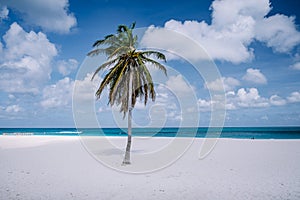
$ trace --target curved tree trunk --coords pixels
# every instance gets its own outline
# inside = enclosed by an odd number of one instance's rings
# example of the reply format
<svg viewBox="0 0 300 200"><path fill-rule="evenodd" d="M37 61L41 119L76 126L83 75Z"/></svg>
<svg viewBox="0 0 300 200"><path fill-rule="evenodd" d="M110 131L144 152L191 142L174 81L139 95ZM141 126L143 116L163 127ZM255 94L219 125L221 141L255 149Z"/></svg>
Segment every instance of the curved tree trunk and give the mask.
<svg viewBox="0 0 300 200"><path fill-rule="evenodd" d="M130 151L131 147L132 133L132 99L132 83L133 75L130 69L130 75L129 80L128 103L129 108L128 109L128 129L127 136L128 134L127 141L125 156L123 161L123 165L131 164L130 161Z"/></svg>

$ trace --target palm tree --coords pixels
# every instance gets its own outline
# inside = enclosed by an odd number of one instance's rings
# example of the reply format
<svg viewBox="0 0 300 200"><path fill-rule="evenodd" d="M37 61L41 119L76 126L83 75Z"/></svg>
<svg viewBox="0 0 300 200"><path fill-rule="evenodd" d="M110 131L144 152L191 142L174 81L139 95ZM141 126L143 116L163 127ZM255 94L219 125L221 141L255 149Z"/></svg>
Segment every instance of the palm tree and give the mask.
<svg viewBox="0 0 300 200"><path fill-rule="evenodd" d="M155 93L154 86L151 75L146 65L146 64L150 64L161 70L167 75L165 66L150 57L151 56L159 60L166 62L165 55L159 52L150 50L146 51L137 50L138 39L137 35L133 35L133 30L135 26L134 22L130 27L123 25L118 25L117 34L105 36L103 40L97 40L93 45L94 49L88 53L88 56L94 56L102 53L107 56L107 61L101 64L96 70L92 78L93 79L98 72L104 69L109 69L95 94L98 100L102 92L105 87L108 87L109 93L109 104L112 105L120 106L120 112L123 112L123 119L128 112L128 126L126 151L123 162L123 165L130 164L130 154L132 131L132 111L135 105L137 98L143 99L145 106L149 97L155 102Z"/></svg>

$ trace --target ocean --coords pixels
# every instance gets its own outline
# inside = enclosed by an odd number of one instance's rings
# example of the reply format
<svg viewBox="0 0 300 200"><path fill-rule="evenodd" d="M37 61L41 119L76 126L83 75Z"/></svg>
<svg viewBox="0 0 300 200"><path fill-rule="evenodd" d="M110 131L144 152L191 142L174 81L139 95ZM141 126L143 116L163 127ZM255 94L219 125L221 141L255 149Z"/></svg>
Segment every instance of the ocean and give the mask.
<svg viewBox="0 0 300 200"><path fill-rule="evenodd" d="M133 128L133 136L158 137L189 137L206 138L204 137L214 138L218 137L223 138L250 139L300 139L300 127L223 127L222 130L221 135L219 135L219 128L210 128L205 127L193 128L171 128L168 127L164 128ZM126 133L127 129L115 128L86 128L82 129L70 128L0 128L0 135L33 135L64 136L122 136L126 137L128 135Z"/></svg>

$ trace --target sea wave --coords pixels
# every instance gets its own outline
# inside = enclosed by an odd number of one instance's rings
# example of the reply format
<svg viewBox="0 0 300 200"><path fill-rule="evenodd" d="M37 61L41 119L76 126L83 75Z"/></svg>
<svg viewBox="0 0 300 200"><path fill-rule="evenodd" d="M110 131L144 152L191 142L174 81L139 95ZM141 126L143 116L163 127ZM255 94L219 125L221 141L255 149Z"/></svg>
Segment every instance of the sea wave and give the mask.
<svg viewBox="0 0 300 200"><path fill-rule="evenodd" d="M63 134L80 134L83 132L81 131L61 131L56 133Z"/></svg>

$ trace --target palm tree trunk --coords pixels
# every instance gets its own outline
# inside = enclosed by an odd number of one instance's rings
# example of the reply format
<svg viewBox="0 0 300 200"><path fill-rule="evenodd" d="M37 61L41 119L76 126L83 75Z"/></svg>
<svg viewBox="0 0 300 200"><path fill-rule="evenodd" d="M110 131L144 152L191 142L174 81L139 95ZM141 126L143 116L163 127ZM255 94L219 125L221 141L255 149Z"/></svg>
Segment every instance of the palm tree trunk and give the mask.
<svg viewBox="0 0 300 200"><path fill-rule="evenodd" d="M128 98L128 107L129 105L128 112L128 129L127 136L128 134L127 141L125 156L123 161L123 165L131 164L130 163L130 151L131 147L132 133L132 99L132 83L133 75L130 69L129 85Z"/></svg>

